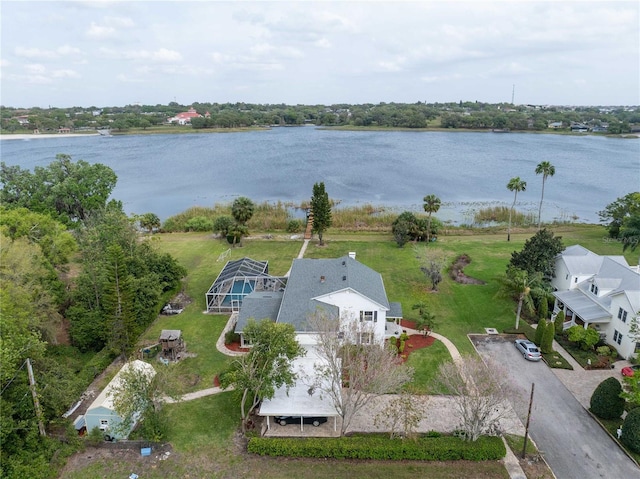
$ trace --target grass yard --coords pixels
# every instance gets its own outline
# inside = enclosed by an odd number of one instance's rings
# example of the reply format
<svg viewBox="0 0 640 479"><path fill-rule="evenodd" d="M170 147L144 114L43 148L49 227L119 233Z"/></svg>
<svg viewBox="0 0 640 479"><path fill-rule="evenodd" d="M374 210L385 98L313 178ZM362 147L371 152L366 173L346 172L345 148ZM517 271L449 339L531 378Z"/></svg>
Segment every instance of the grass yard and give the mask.
<svg viewBox="0 0 640 479"><path fill-rule="evenodd" d="M218 478L259 477L265 479L303 476L307 478L359 477L380 478L392 477L485 478L508 478L502 463L419 463L413 462L391 463L372 461L335 461L261 458L244 453L243 439L238 436L239 412L235 393L229 392L188 402L166 405L170 418L169 440L175 451L165 462L124 453L102 457L98 455L82 464L82 454L91 455L91 451L80 454L80 463L66 469L60 477L73 479L83 477L120 478L135 472L145 478L214 477ZM466 275L485 281L485 285L464 285L453 282L445 272L437 292L433 292L420 269L416 251L411 244L399 249L388 233L360 233L348 234L329 231L326 235L327 245L320 248L315 241L309 244L305 258L339 257L355 250L359 261L382 273L389 300L401 302L406 319L416 319L417 315L411 306L424 300L436 318L435 331L449 338L462 353L473 353L467 333L484 333L485 326L501 330L515 326L515 303L495 296L499 286L494 279L504 272L511 253L520 249L534 232L513 234L511 243L506 241L506 234L451 234L440 236L438 242L427 246L427 253L446 254L449 264L460 254L467 254L472 260L465 270ZM217 261L221 254L229 250L229 245L209 234L193 233L174 233L155 236L158 248L173 255L190 273L184 284L184 292L192 301L181 315L159 317L141 339L148 345L156 341L162 329L182 329L188 352L195 353L196 357L184 359L177 367L177 374L184 378L186 391L212 387L215 375L224 369L229 359L216 350L215 344L229 316L205 314L205 294L227 261L245 257L269 261L269 272L274 275L284 275L301 248L302 240L247 239L243 247L233 248L223 260ZM621 245L607 241L605 229L597 226L577 226L557 228L556 234L561 235L566 246L579 243L599 254L622 254ZM425 392L440 363L450 357L442 342L436 341L435 345L410 353L408 363L416 369L414 384L419 392ZM628 253L627 259L631 264L636 260Z"/></svg>

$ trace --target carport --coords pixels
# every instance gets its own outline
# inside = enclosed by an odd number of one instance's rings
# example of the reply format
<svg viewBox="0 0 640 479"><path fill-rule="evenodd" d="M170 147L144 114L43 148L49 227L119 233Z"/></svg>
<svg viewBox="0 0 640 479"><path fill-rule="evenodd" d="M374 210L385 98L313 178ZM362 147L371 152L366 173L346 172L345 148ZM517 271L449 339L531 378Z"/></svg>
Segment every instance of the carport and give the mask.
<svg viewBox="0 0 640 479"><path fill-rule="evenodd" d="M339 415L330 397L313 385L317 383L314 365L320 360L311 346L306 356L296 359L293 366L297 376L296 384L288 390L284 387L277 389L273 398L263 400L258 414L266 418L267 429L270 429L270 416L283 416L300 417L300 431L304 432L303 417L334 417L334 431L337 431L337 419Z"/></svg>

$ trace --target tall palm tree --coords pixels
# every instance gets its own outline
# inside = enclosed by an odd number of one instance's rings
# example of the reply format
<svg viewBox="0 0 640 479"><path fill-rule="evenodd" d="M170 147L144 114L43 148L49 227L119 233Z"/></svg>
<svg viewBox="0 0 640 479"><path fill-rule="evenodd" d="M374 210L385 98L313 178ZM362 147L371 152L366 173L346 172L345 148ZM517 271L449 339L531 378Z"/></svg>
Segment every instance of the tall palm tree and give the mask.
<svg viewBox="0 0 640 479"><path fill-rule="evenodd" d="M518 192L525 191L526 189L526 181L521 180L520 177L514 177L509 181L507 185L507 189L514 192L514 200L509 213L508 237L508 241L510 241L510 232L512 217L512 213L514 209L516 202Z"/></svg>
<svg viewBox="0 0 640 479"><path fill-rule="evenodd" d="M535 172L537 175L541 174L543 175L542 192L541 199L539 207L538 224L538 231L541 227L541 213L544 195L545 180L549 177L554 176L555 172L555 167L551 163L547 161L543 161L536 166Z"/></svg>
<svg viewBox="0 0 640 479"><path fill-rule="evenodd" d="M517 300L518 304L517 308L515 328L519 328L520 317L523 306L529 313L533 313L535 309L532 295L540 296L542 294L541 281L542 277L540 273L535 273L531 275L526 271L510 266L505 276L497 279L501 285L497 295L505 297L509 297Z"/></svg>
<svg viewBox="0 0 640 479"><path fill-rule="evenodd" d="M424 205L424 211L428 213L427 238L427 242L431 241L430 240L431 226L431 217L432 213L436 213L440 208L441 204L441 200L435 194L431 194L423 197Z"/></svg>

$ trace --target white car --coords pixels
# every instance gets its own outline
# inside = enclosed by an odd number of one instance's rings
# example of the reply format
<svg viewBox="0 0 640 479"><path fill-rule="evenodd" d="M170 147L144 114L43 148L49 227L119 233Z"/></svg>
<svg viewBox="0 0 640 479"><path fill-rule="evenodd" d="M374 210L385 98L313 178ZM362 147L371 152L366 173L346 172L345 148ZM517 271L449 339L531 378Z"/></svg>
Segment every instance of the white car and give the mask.
<svg viewBox="0 0 640 479"><path fill-rule="evenodd" d="M516 348L522 353L524 358L530 361L541 361L542 357L541 353L538 347L532 342L528 340L524 339L516 339L515 344Z"/></svg>

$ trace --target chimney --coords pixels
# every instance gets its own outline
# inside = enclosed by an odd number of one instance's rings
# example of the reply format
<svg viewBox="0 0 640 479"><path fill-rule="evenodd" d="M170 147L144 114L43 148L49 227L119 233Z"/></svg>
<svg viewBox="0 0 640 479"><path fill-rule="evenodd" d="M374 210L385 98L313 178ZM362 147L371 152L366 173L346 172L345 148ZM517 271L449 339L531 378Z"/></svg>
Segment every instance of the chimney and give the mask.
<svg viewBox="0 0 640 479"><path fill-rule="evenodd" d="M348 255L350 258L355 260L356 258L356 252L349 252Z"/></svg>

